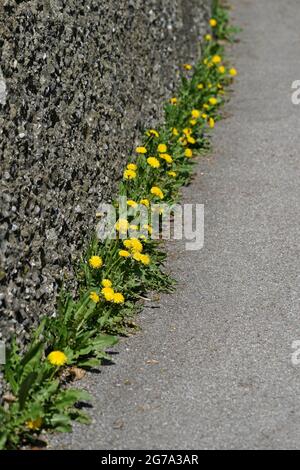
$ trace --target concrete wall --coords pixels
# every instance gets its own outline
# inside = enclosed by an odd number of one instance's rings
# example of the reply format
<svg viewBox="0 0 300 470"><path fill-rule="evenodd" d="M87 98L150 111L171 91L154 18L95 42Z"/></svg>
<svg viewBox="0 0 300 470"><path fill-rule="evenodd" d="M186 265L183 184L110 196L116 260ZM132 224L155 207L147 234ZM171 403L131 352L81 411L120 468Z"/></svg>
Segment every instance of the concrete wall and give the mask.
<svg viewBox="0 0 300 470"><path fill-rule="evenodd" d="M199 38L204 33L209 11L209 0L0 0L0 145L1 167L1 298L0 335L8 336L14 330L23 335L36 319L45 313L51 314L55 308L55 296L62 280L72 274L72 263L82 251L95 224L95 212L100 201L109 199L113 193L127 158L131 153L143 127L157 122L161 115L161 106L165 98L170 96L178 78L178 64L189 61L199 55Z"/></svg>

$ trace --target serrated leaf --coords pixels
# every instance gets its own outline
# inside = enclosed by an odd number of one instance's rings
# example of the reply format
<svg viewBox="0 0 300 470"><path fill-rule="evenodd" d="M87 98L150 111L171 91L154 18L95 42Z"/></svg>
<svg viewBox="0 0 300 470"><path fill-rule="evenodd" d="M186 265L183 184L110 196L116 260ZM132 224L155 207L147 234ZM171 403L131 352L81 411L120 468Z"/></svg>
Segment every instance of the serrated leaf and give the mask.
<svg viewBox="0 0 300 470"><path fill-rule="evenodd" d="M81 360L83 361L79 360L77 363L77 365L81 367L96 367L100 365L101 364L101 360L100 359L92 358L93 359Z"/></svg>
<svg viewBox="0 0 300 470"><path fill-rule="evenodd" d="M70 416L62 414L57 413L52 416L50 420L51 426L55 428L56 431L63 432L70 432L72 429L71 424L71 420Z"/></svg>
<svg viewBox="0 0 300 470"><path fill-rule="evenodd" d="M72 406L76 403L80 401L89 401L91 400L91 396L86 391L82 390L73 389L69 389L61 392L55 402L55 407L60 410L71 407Z"/></svg>
<svg viewBox="0 0 300 470"><path fill-rule="evenodd" d="M93 342L93 344L96 344L103 347L103 349L114 345L118 343L118 339L116 336L106 335L99 335Z"/></svg>

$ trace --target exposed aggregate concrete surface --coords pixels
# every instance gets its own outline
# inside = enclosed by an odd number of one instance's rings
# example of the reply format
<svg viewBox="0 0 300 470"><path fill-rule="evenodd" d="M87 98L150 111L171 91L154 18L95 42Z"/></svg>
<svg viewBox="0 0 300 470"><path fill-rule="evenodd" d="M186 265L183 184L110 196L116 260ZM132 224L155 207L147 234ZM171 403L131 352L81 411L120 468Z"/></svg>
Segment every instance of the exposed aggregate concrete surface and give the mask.
<svg viewBox="0 0 300 470"><path fill-rule="evenodd" d="M0 271L1 291L0 338L7 338L14 332L24 340L31 325L44 314L52 314L55 309L55 299L62 280L72 278L73 261L78 259L95 224L95 213L100 202L109 200L122 173L125 161L131 153L144 126L155 125L160 118L162 102L171 95L179 77L179 64L196 58L200 53L199 38L204 34L209 14L210 0L103 0L5 0L0 2L0 122L1 186L1 250Z"/></svg>

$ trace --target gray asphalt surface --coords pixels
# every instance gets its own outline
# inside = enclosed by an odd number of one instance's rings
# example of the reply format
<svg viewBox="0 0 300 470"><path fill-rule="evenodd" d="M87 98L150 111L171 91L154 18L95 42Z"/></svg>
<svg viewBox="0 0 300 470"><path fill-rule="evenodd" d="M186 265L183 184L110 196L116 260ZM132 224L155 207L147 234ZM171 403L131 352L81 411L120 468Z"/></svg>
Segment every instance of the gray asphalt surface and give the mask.
<svg viewBox="0 0 300 470"><path fill-rule="evenodd" d="M75 425L73 434L53 437L50 448L99 449L294 449L300 445L300 366L291 365L292 342L300 338L300 297L299 274L300 234L299 216L300 208L300 107L291 103L291 83L300 78L300 5L299 0L230 0L234 7L233 17L244 29L240 36L241 42L232 48L232 59L240 71L231 101L226 107L227 118L217 125L214 135L214 151L210 157L201 160L194 183L183 192L185 202L205 203L205 248L197 252L186 252L183 243L170 243L170 267L180 284L175 294L162 296L159 302L147 304L138 321L143 330L137 335L122 341L118 348L114 366L103 367L100 374L89 375L79 383L93 393L93 424L89 427Z"/></svg>

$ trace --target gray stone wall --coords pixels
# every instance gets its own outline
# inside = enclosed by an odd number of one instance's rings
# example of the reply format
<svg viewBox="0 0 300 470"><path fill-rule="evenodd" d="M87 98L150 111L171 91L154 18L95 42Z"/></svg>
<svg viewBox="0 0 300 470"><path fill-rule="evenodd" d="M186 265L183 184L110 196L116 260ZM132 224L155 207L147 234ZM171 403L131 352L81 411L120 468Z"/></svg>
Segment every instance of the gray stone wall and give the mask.
<svg viewBox="0 0 300 470"><path fill-rule="evenodd" d="M1 167L1 263L0 270L1 294L0 336L8 337L13 331L24 336L34 321L45 313L50 314L55 310L55 297L62 281L72 275L72 263L80 255L95 224L95 213L99 202L111 199L126 160L132 151L144 126L153 125L160 119L162 102L171 95L178 78L178 65L196 58L199 54L199 39L204 32L209 13L209 0L0 0L0 145Z"/></svg>

